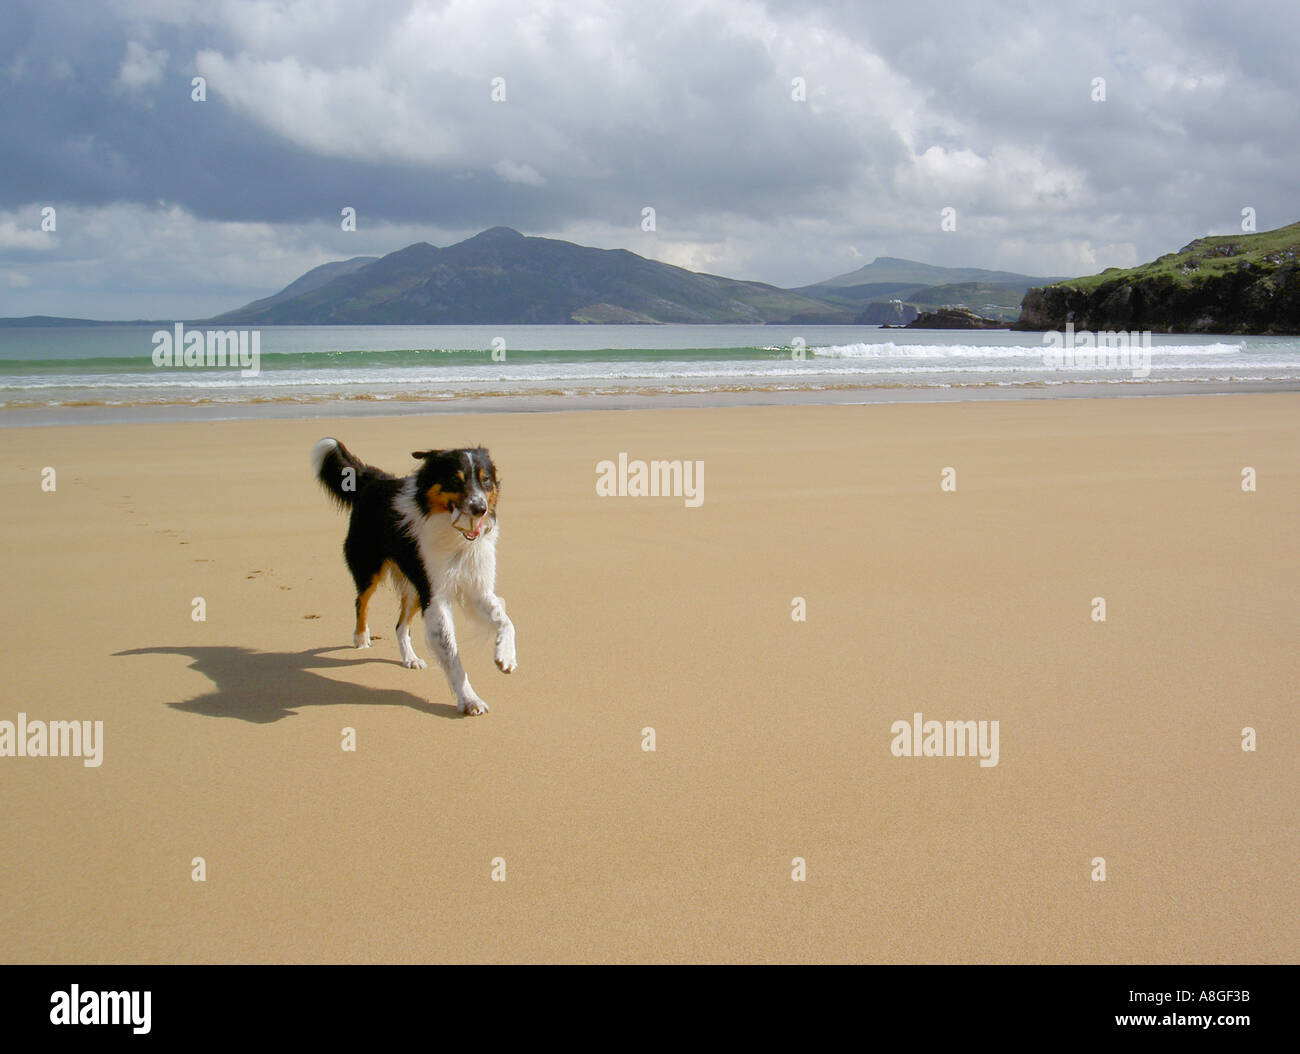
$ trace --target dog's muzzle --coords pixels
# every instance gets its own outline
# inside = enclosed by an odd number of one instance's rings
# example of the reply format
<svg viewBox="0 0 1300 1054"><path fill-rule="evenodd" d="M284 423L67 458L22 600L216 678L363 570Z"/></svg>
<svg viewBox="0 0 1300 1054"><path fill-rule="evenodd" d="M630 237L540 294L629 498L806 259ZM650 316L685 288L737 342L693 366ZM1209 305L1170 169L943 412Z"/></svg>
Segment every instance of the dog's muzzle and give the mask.
<svg viewBox="0 0 1300 1054"><path fill-rule="evenodd" d="M465 508L457 505L451 524L468 540L473 542L492 528L487 520L487 506ZM469 526L464 526L462 522L467 522Z"/></svg>

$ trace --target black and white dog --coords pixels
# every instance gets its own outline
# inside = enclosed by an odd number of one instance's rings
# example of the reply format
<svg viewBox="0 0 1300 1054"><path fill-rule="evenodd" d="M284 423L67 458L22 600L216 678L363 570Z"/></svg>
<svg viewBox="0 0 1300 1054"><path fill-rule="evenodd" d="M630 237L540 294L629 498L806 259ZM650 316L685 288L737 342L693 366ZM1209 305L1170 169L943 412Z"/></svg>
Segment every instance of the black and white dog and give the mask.
<svg viewBox="0 0 1300 1054"><path fill-rule="evenodd" d="M418 451L411 455L422 462L416 472L401 479L361 461L335 438L324 438L314 446L311 457L315 475L339 504L352 512L343 552L357 589L354 647L370 647L367 605L386 572L400 595L401 607L395 631L403 665L416 670L427 666L412 649L409 626L417 611L423 612L427 643L440 662L462 713L476 715L488 712L488 705L473 691L459 657L452 615L453 602L485 620L495 629L495 664L507 675L516 668L515 631L501 599L495 595L498 481L494 463L485 448Z"/></svg>

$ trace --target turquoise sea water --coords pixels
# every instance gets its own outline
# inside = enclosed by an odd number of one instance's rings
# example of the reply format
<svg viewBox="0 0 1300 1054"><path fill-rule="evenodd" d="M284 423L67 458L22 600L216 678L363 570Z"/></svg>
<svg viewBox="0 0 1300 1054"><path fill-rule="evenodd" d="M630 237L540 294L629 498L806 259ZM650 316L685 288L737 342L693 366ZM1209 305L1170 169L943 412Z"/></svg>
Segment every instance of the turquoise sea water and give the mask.
<svg viewBox="0 0 1300 1054"><path fill-rule="evenodd" d="M1111 384L1137 386L1173 381L1294 387L1300 380L1300 338L1179 335L1132 336L1133 350L1097 361L1083 349L1054 357L1042 334L989 331L886 330L873 327L671 326L507 326L257 327L257 375L245 376L232 366L155 365L155 334L167 325L0 329L0 410L28 407L115 406L363 401L439 401L487 396L649 394L892 388L945 389L973 386L1028 387Z"/></svg>

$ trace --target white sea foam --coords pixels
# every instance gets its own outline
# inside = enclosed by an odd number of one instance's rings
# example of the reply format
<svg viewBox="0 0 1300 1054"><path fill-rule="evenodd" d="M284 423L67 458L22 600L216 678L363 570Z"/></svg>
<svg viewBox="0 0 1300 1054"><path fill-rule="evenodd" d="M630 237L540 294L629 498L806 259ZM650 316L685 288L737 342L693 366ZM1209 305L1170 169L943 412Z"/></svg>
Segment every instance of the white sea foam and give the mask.
<svg viewBox="0 0 1300 1054"><path fill-rule="evenodd" d="M1021 358L1043 360L1046 345L1017 346L1013 345L980 345L958 344L932 345L882 342L827 346L808 349L815 357L833 359L902 359L906 360L927 359L947 360L954 359L1012 359ZM1244 354L1245 344L1214 343L1201 345L1183 345L1151 346L1152 357L1207 356L1227 356Z"/></svg>

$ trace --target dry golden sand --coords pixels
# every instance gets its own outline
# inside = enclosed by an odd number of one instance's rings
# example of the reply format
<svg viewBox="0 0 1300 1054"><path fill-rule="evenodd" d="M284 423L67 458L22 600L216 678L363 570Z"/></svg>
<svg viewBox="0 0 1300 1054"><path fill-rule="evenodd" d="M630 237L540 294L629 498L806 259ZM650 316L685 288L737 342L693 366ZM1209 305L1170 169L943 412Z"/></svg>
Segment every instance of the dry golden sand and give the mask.
<svg viewBox="0 0 1300 1054"><path fill-rule="evenodd" d="M735 409L14 429L3 432L6 684L0 719L103 719L106 751L98 770L71 759L0 758L0 918L5 962L555 961L1278 962L1300 957L1294 897L1300 744L1296 720L1300 395ZM499 588L519 631L519 672L502 677L484 645L468 648L468 672L492 714L459 719L440 672L398 666L390 591L372 605L373 649L351 650L352 590L339 551L346 524L310 476L307 451L322 434L336 434L370 462L405 471L411 449L485 442L504 478ZM618 455L705 461L705 503L596 497L595 463ZM891 722L925 717L1000 721L1000 763L890 756ZM940 492L942 467L957 469L957 493ZM190 881L192 857L207 859L207 883ZM1257 469L1258 492L1241 491L1242 466ZM807 623L791 621L792 597L807 598ZM1241 750L1242 727L1258 730L1258 752ZM1093 857L1106 858L1108 882L1090 881ZM42 467L57 468L57 491L41 492ZM492 858L505 857L508 881L490 881ZM1109 604L1104 625L1089 618L1096 595ZM343 727L356 728L357 752L340 750ZM793 857L807 859L807 882L791 881ZM207 622L190 620L193 597L206 599ZM657 730L657 752L642 752L643 727Z"/></svg>

